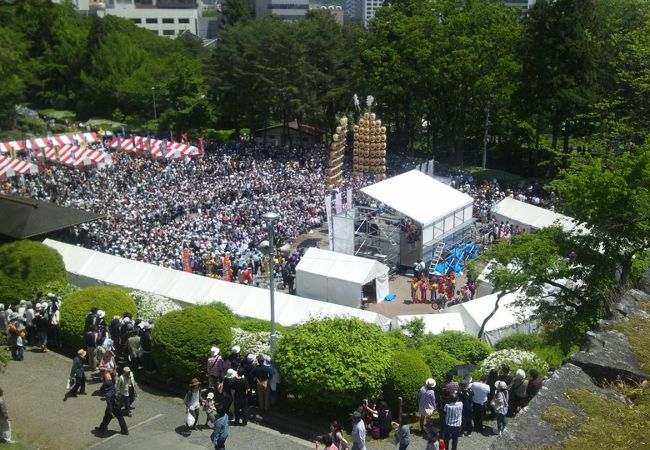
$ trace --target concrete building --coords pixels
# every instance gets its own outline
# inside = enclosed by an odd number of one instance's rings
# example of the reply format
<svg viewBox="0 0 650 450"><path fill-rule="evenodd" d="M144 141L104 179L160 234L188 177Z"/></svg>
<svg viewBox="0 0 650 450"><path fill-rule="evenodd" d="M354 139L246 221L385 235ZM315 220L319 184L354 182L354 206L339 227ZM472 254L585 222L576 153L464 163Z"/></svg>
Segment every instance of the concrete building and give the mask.
<svg viewBox="0 0 650 450"><path fill-rule="evenodd" d="M199 20L202 16L204 6L202 0L105 0L101 1L93 0L72 0L80 13L99 16L112 15L130 20L140 27L147 29L161 36L175 37L184 32L188 32L200 36Z"/></svg>
<svg viewBox="0 0 650 450"><path fill-rule="evenodd" d="M335 18L336 22L342 25L344 18L344 14L343 7L340 6L330 5L329 6L317 4L310 4L309 10L315 10L328 12L330 14Z"/></svg>
<svg viewBox="0 0 650 450"><path fill-rule="evenodd" d="M376 11L383 6L384 0L364 0L363 5L363 13L362 13L364 25L367 27L370 20L375 17Z"/></svg>
<svg viewBox="0 0 650 450"><path fill-rule="evenodd" d="M294 21L295 20L302 20L309 9L309 0L255 0L255 18L262 18L271 15L276 16L284 20Z"/></svg>

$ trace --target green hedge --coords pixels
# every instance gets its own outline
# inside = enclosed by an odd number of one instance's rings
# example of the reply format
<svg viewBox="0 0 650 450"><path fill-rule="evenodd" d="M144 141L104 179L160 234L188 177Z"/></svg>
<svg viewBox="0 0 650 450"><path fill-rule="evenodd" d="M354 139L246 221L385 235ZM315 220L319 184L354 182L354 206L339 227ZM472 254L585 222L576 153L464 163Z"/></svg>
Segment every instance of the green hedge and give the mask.
<svg viewBox="0 0 650 450"><path fill-rule="evenodd" d="M462 364L468 363L471 364L477 364L489 355L493 351L492 347L475 337L460 331L445 331L436 335L427 335L427 344L435 345L456 359Z"/></svg>
<svg viewBox="0 0 650 450"><path fill-rule="evenodd" d="M82 346L83 342L85 323L86 317L91 308L96 307L105 312L105 319L107 326L113 316L117 315L121 316L126 310L135 316L137 312L136 304L126 289L107 286L96 286L82 289L65 297L61 305L61 336L65 346L76 349Z"/></svg>
<svg viewBox="0 0 650 450"><path fill-rule="evenodd" d="M220 312L223 316L224 320L226 320L229 326L229 327L233 327L238 326L238 321L233 312L226 304L218 302L213 302L206 305L206 307L214 310Z"/></svg>
<svg viewBox="0 0 650 450"><path fill-rule="evenodd" d="M202 305L189 307L182 310L168 313L156 321L152 334L152 350L155 361L161 374L181 382L186 383L193 378L206 379L206 363L211 346L216 346L225 351L230 349L232 344L232 336L230 318L221 310L210 305Z"/></svg>
<svg viewBox="0 0 650 450"><path fill-rule="evenodd" d="M63 284L67 283L67 276L62 257L57 251L39 242L31 241L18 241L0 246L0 297L6 302L16 302L23 299L34 299L37 292L42 291L48 284L54 282Z"/></svg>
<svg viewBox="0 0 650 450"><path fill-rule="evenodd" d="M270 321L259 319L249 318L251 319L242 319L238 320L235 326L245 331L254 333L263 332L270 332ZM285 333L288 328L276 323L275 328L276 332Z"/></svg>
<svg viewBox="0 0 650 450"><path fill-rule="evenodd" d="M423 359L431 371L431 375L439 385L443 382L448 371L452 368L463 363L435 345L427 345L418 349L419 353L422 355Z"/></svg>
<svg viewBox="0 0 650 450"><path fill-rule="evenodd" d="M365 323L357 318L334 318L314 319L287 331L286 335L280 340L275 355L275 362L290 398L299 408L324 414L331 411L341 411L356 407L361 399L377 397L382 391L392 357L386 336L377 325Z"/></svg>
<svg viewBox="0 0 650 450"><path fill-rule="evenodd" d="M412 351L410 352L395 352L393 356L384 391L385 397L391 407L395 410L398 404L398 397L402 397L403 403L403 409L405 413L416 411L418 407L418 393L419 389L431 375L431 371L423 359L421 354Z"/></svg>
<svg viewBox="0 0 650 450"><path fill-rule="evenodd" d="M569 355L564 351L559 343L552 342L549 335L539 334L540 333L530 334L519 333L507 337L500 341L496 346L497 350L514 349L529 351L534 353L548 364L552 368L556 368L561 366Z"/></svg>

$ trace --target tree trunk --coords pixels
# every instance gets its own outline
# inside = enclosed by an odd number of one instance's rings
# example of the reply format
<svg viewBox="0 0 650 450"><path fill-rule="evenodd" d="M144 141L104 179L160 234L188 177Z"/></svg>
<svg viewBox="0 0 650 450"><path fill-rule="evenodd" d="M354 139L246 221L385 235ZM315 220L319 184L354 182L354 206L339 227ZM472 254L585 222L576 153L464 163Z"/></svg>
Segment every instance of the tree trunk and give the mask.
<svg viewBox="0 0 650 450"><path fill-rule="evenodd" d="M499 303L502 298L510 292L500 292L497 297L497 299L495 302L494 308L492 312L484 319L481 325L480 329L478 333L478 339L482 339L487 322L492 318L499 308Z"/></svg>

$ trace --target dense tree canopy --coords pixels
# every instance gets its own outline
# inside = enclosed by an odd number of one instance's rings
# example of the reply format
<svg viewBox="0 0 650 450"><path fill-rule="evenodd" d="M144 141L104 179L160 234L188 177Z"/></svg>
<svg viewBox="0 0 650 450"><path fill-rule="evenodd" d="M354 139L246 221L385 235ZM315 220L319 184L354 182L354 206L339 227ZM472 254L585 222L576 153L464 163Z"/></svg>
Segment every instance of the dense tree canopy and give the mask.
<svg viewBox="0 0 650 450"><path fill-rule="evenodd" d="M55 4L47 0L13 0L0 4L0 73L5 81L0 92L0 122L5 129L14 126L12 105L72 110L80 120L98 116L127 123L131 128L203 132L208 129L255 129L296 120L332 130L339 114L357 115L351 99L356 92L361 99L373 94L377 112L388 128L388 153L417 153L461 164L478 161L483 145L490 146L488 161L498 161L518 173L554 175L567 164L567 155L577 148L598 152L641 145L650 129L649 101L650 5L643 0L540 0L526 13L489 0L415 0L388 2L366 28L339 24L325 11L310 11L302 22L286 22L272 17L252 21L247 3L237 0L225 2L219 39L213 49L204 48L201 41L185 34L176 39L163 38L115 16L89 17L78 14L70 3ZM556 150L548 171L543 164L551 149ZM154 121L154 95L158 121Z"/></svg>

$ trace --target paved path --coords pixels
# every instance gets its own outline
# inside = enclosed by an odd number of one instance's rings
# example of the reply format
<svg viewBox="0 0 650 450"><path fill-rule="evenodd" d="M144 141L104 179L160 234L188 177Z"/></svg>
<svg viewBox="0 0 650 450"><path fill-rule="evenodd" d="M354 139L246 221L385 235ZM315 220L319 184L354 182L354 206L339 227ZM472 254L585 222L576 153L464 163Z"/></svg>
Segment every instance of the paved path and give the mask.
<svg viewBox="0 0 650 450"><path fill-rule="evenodd" d="M45 354L27 351L25 362L10 361L6 371L0 375L0 385L5 389L5 396L14 431L20 441L30 443L34 448L70 450L77 449L145 450L164 449L212 449L209 438L211 431L207 429L193 432L188 436L182 434L184 414L182 400L146 387L140 387L132 418L126 418L130 431L129 437L119 434L119 426L114 419L109 425L109 431L104 438L95 437L92 431L101 421L106 404L95 393L100 385L98 380L91 380L86 389L87 395L69 399L63 403L66 379L71 366L70 359L52 352ZM314 447L311 443L249 422L247 427L231 427L228 449L276 449L301 450ZM200 425L206 417L201 414Z"/></svg>
<svg viewBox="0 0 650 450"><path fill-rule="evenodd" d="M109 426L109 432L102 439L91 432L100 423L106 405L96 393L100 385L98 380L91 379L87 385L87 395L69 399L63 403L66 379L71 366L71 360L54 352L43 353L27 351L25 362L10 361L6 370L0 377L15 434L21 442L34 449L69 450L79 449L144 450L212 449L209 439L211 430L206 429L192 432L189 436L183 434L184 407L181 399L141 385L132 418L126 418L130 431L129 437L119 434L119 427L114 419ZM302 450L315 447L311 442L250 422L245 428L232 426L228 444L228 450ZM496 437L475 433L470 437L462 437L459 443L458 450L483 450L488 448ZM384 441L370 441L367 446L369 450L394 450L388 438ZM416 432L409 450L423 450L426 446L425 442ZM290 418L274 417L275 421L295 422ZM302 425L298 422L292 424L301 430ZM205 417L202 413L199 424L204 423ZM494 422L485 422L489 426Z"/></svg>

